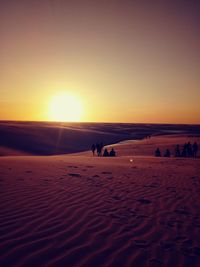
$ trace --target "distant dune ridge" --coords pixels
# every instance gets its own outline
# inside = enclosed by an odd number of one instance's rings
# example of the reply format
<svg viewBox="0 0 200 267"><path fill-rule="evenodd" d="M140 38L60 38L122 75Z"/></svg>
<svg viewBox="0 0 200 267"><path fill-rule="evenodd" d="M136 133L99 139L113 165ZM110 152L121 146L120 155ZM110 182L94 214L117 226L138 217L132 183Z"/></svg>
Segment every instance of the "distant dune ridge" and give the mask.
<svg viewBox="0 0 200 267"><path fill-rule="evenodd" d="M149 135L178 134L200 135L200 125L181 125L147 124L98 123L62 123L40 122L26 122L0 121L0 156L13 155L48 155L65 154L79 152L89 150L92 144L92 143L101 142L106 145L129 139L141 139Z"/></svg>

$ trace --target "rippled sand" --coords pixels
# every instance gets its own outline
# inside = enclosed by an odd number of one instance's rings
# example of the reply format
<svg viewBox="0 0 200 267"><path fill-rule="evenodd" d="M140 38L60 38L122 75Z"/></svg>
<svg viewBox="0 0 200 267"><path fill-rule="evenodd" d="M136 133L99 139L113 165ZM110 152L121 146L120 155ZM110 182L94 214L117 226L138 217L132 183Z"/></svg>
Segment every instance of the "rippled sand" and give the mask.
<svg viewBox="0 0 200 267"><path fill-rule="evenodd" d="M83 155L74 156L30 157L5 157L0 159L0 266L92 266L149 266L153 267L162 266L189 266L196 267L200 266L200 204L199 200L200 192L200 159L155 158L148 156L131 156L126 155L115 158L99 158L90 156L90 152Z"/></svg>

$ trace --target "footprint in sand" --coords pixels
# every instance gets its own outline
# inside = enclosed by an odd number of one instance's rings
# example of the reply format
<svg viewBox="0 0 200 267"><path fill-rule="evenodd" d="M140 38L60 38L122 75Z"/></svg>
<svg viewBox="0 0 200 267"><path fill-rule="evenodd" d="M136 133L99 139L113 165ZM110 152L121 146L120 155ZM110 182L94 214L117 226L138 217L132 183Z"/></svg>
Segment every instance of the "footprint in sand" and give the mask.
<svg viewBox="0 0 200 267"><path fill-rule="evenodd" d="M83 177L79 174L75 173L68 173L69 176L74 177Z"/></svg>
<svg viewBox="0 0 200 267"><path fill-rule="evenodd" d="M152 184L142 186L145 187L152 188L156 188L160 185L156 184L152 183Z"/></svg>
<svg viewBox="0 0 200 267"><path fill-rule="evenodd" d="M76 166L71 165L69 166L67 167L69 168L79 168Z"/></svg>
<svg viewBox="0 0 200 267"><path fill-rule="evenodd" d="M121 197L117 196L113 196L112 198L116 200L121 200Z"/></svg>
<svg viewBox="0 0 200 267"><path fill-rule="evenodd" d="M135 239L134 241L136 246L140 248L145 248L149 247L149 243L145 240L139 239Z"/></svg>
<svg viewBox="0 0 200 267"><path fill-rule="evenodd" d="M184 208L179 208L177 209L173 212L180 214L181 215L185 215L189 216L191 214Z"/></svg>
<svg viewBox="0 0 200 267"><path fill-rule="evenodd" d="M174 240L178 242L181 242L187 240L187 237L185 236L177 236Z"/></svg>
<svg viewBox="0 0 200 267"><path fill-rule="evenodd" d="M112 172L102 172L102 174L112 174Z"/></svg>
<svg viewBox="0 0 200 267"><path fill-rule="evenodd" d="M169 187L168 187L165 189L172 193L176 193L176 188L171 186Z"/></svg>
<svg viewBox="0 0 200 267"><path fill-rule="evenodd" d="M176 221L172 220L168 221L166 224L167 226L172 228L176 226Z"/></svg>
<svg viewBox="0 0 200 267"><path fill-rule="evenodd" d="M150 259L149 263L149 267L162 267L163 265L163 264L160 260L156 259Z"/></svg>
<svg viewBox="0 0 200 267"><path fill-rule="evenodd" d="M160 245L163 250L170 251L168 250L173 250L175 245L173 242L167 241L162 241L161 240Z"/></svg>
<svg viewBox="0 0 200 267"><path fill-rule="evenodd" d="M142 198L136 200L142 204L150 204L152 202L150 200Z"/></svg>

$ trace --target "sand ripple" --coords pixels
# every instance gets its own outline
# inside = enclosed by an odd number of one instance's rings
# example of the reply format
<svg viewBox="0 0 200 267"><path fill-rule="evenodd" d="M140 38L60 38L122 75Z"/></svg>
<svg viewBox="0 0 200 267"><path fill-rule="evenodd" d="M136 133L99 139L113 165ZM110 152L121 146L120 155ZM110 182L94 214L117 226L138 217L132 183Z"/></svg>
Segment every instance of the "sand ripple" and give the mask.
<svg viewBox="0 0 200 267"><path fill-rule="evenodd" d="M7 266L92 266L147 266L151 267L170 266L200 266L200 229L199 200L200 185L199 168L191 161L189 167L175 168L176 160L166 161L167 167L163 168L162 160L154 165L147 158L141 166L139 159L134 168L127 164L114 167L103 163L91 167L83 163L79 166L62 162L57 170L51 165L43 171L38 165L37 161L33 164L28 173L25 165L19 162L13 164L12 173L2 165L0 185L1 197L0 210L0 266Z"/></svg>

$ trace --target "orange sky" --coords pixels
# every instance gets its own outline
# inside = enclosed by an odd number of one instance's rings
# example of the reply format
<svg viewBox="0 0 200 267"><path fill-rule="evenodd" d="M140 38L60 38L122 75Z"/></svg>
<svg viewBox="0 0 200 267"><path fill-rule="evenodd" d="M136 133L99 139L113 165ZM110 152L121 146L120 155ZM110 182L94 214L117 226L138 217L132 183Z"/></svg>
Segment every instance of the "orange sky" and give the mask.
<svg viewBox="0 0 200 267"><path fill-rule="evenodd" d="M200 112L199 103L200 95L199 54L200 42L198 26L200 22L198 16L200 5L195 1L168 1L159 5L157 1L109 1L18 1L11 0L0 2L0 100L0 120L51 120L49 109L49 103L53 97L62 93L73 95L82 102L83 110L81 121L173 123L200 123Z"/></svg>

